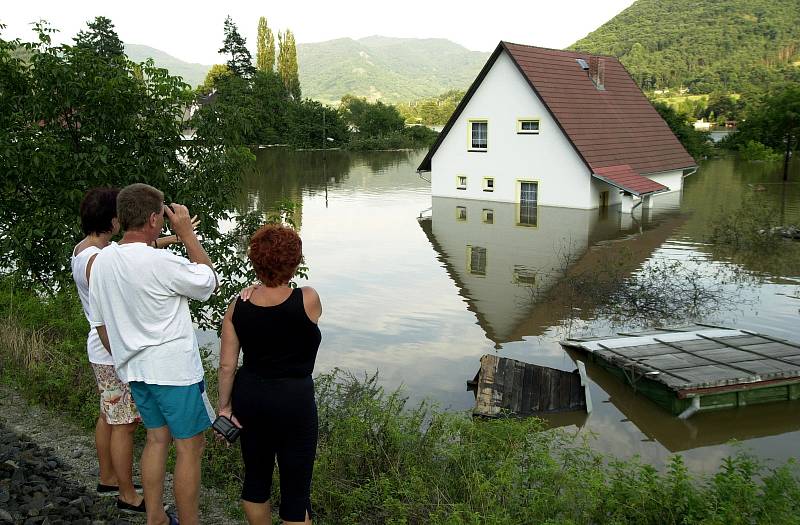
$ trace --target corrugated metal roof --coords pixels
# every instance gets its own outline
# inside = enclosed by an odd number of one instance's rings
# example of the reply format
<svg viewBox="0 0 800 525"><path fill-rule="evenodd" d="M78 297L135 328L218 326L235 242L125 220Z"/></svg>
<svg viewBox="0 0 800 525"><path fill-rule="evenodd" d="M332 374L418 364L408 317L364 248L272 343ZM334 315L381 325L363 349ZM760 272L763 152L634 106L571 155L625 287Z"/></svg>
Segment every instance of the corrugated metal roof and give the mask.
<svg viewBox="0 0 800 525"><path fill-rule="evenodd" d="M586 71L577 63L577 59L590 60L590 55L577 52L555 50L502 42L495 50L419 167L419 171L429 171L432 157L501 52L506 51L572 144L592 173L603 167L627 165L639 175L693 167L696 163L647 99L619 61L613 57L601 57L605 62L605 74L604 89L598 89Z"/></svg>
<svg viewBox="0 0 800 525"><path fill-rule="evenodd" d="M596 169L592 176L610 184L618 188L638 196L648 194L660 192L669 190L669 188L644 176L638 174L628 165L618 165L606 167Z"/></svg>

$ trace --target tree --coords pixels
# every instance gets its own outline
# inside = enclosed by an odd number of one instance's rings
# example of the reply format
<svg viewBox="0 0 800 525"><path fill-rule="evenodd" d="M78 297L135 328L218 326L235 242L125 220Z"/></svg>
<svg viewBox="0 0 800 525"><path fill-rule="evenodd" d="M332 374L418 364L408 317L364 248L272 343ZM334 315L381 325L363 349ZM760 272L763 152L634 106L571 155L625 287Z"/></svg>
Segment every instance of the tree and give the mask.
<svg viewBox="0 0 800 525"><path fill-rule="evenodd" d="M205 94L209 93L215 89L222 78L230 76L232 74L228 66L223 64L214 64L209 70L202 85L198 89L199 93Z"/></svg>
<svg viewBox="0 0 800 525"><path fill-rule="evenodd" d="M85 46L51 45L49 25L39 23L35 26L40 42L32 43L0 40L0 92L4 93L0 110L0 154L3 176L0 186L0 274L13 274L17 280L47 294L71 283L69 261L71 250L81 237L77 207L87 189L100 186L121 187L134 182L146 182L164 191L167 202L179 202L202 214L201 232L212 260L227 268L234 257L238 266L242 266L228 239L216 229L217 221L229 218L245 167L254 160L248 149L215 143L205 135L205 125L192 142L182 140L184 110L194 96L188 85L147 61L137 68L123 57L112 61ZM195 307L195 320L205 327L214 326L221 312L220 308L202 311ZM228 271L220 278L225 302L232 292L237 273ZM26 62L14 55L19 46L30 52Z"/></svg>
<svg viewBox="0 0 800 525"><path fill-rule="evenodd" d="M753 105L737 133L739 143L745 144L750 140L754 140L784 153L784 160L783 181L788 180L789 162L793 150L800 149L800 87L795 83L790 83L776 88Z"/></svg>
<svg viewBox="0 0 800 525"><path fill-rule="evenodd" d="M295 39L293 33L288 29L282 33L278 33L278 57L277 70L287 90L295 100L300 100L301 95Z"/></svg>
<svg viewBox="0 0 800 525"><path fill-rule="evenodd" d="M262 16L259 18L257 42L257 55L256 62L258 70L266 73L274 71L275 61L275 45L273 31L268 27L266 18Z"/></svg>
<svg viewBox="0 0 800 525"><path fill-rule="evenodd" d="M255 72L255 68L252 63L252 57L250 52L247 48L245 39L240 34L236 25L229 15L224 22L224 39L223 46L218 53L229 55L227 65L232 74L242 78L251 78Z"/></svg>
<svg viewBox="0 0 800 525"><path fill-rule="evenodd" d="M660 102L657 102L652 104L690 155L696 159L708 155L710 148L707 138L707 133L702 133L697 131L688 123L684 117L668 105Z"/></svg>
<svg viewBox="0 0 800 525"><path fill-rule="evenodd" d="M339 108L345 122L363 136L372 137L378 137L389 134L402 131L405 125L404 120L395 106L386 105L381 102L370 103L364 98L355 97L347 94L342 99Z"/></svg>
<svg viewBox="0 0 800 525"><path fill-rule="evenodd" d="M74 39L76 48L89 50L94 52L100 56L110 60L117 59L125 59L124 46L114 28L114 24L106 17L98 16L91 22L87 23L89 30L85 31L81 30Z"/></svg>

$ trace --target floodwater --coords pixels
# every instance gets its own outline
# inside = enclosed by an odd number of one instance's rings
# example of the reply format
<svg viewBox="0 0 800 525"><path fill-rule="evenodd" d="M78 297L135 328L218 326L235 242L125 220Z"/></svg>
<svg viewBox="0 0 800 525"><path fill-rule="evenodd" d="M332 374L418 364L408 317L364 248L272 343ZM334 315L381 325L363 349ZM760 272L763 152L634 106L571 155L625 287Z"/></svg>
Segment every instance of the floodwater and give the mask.
<svg viewBox="0 0 800 525"><path fill-rule="evenodd" d="M594 335L664 323L700 322L745 328L795 340L800 339L800 242L789 241L775 254L733 253L707 242L718 216L735 211L742 216L754 210L780 216L785 224L800 224L800 184L780 184L782 164L750 164L728 159L705 160L699 171L686 180L683 195L668 195L655 200L654 208L624 215L616 209L591 211L541 207L521 225L515 205L431 197L429 184L414 171L426 152L377 152L363 154L259 150L257 174L247 175L240 207L267 210L286 197L300 204L300 226L310 283L320 292L325 310L320 324L323 335L316 372L337 367L368 374L376 371L387 389L402 386L412 399L430 398L449 410L469 410L474 398L464 383L475 375L482 355L489 353L571 371L576 364L557 342L567 336ZM693 470L708 473L740 446L770 463L800 456L800 402L771 404L697 415L686 421L677 420L599 368L588 366L595 412L588 416L560 418L553 423L590 437L593 448L622 457L637 455L658 466L679 451ZM618 279L639 279L648 301L626 294ZM791 178L800 182L800 162L795 161ZM596 274L606 278L602 286L590 282ZM702 292L687 295L686 286Z"/></svg>

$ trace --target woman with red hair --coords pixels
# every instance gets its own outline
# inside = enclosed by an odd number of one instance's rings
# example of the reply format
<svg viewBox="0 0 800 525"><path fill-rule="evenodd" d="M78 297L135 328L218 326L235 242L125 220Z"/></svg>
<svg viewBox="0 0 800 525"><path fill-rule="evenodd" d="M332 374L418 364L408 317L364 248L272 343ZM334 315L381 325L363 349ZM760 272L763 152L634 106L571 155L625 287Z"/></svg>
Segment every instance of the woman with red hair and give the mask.
<svg viewBox="0 0 800 525"><path fill-rule="evenodd" d="M280 474L281 501L279 514L284 524L311 524L310 488L317 443L317 412L312 374L321 336L317 323L322 313L320 298L312 287L294 288L289 284L302 258L302 241L293 229L278 225L266 225L257 231L250 240L248 255L256 274L262 285L254 288L248 300L238 298L229 306L223 321L219 373L219 415L229 417L241 430L241 446L245 469L242 497L243 508L249 524L272 524L270 499L273 467L276 457ZM237 370L240 348L243 354L243 366Z"/></svg>

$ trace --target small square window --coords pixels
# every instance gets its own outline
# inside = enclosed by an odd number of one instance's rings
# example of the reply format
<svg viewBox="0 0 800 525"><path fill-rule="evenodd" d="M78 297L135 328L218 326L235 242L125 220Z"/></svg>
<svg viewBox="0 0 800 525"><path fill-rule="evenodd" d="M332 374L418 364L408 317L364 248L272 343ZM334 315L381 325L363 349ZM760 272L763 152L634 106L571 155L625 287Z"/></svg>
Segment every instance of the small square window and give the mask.
<svg viewBox="0 0 800 525"><path fill-rule="evenodd" d="M521 286L528 287L532 287L536 285L536 277L537 273L534 269L523 266L515 265L512 274L514 283Z"/></svg>
<svg viewBox="0 0 800 525"><path fill-rule="evenodd" d="M486 224L493 224L494 220L494 213L493 209L483 209L482 212L482 222Z"/></svg>
<svg viewBox="0 0 800 525"><path fill-rule="evenodd" d="M456 220L459 221L467 221L467 211L466 207L461 206L457 206L456 209Z"/></svg>
<svg viewBox="0 0 800 525"><path fill-rule="evenodd" d="M484 120L482 121L470 121L470 150L475 151L482 151L488 149L488 122Z"/></svg>
<svg viewBox="0 0 800 525"><path fill-rule="evenodd" d="M540 126L540 121L537 119L519 119L518 122L518 128L517 130L518 134L539 134Z"/></svg>
<svg viewBox="0 0 800 525"><path fill-rule="evenodd" d="M484 180L483 191L489 192L493 192L494 188L494 178L485 177Z"/></svg>
<svg viewBox="0 0 800 525"><path fill-rule="evenodd" d="M462 190L466 190L467 186L467 177L465 176L460 175L456 177L457 189Z"/></svg>

